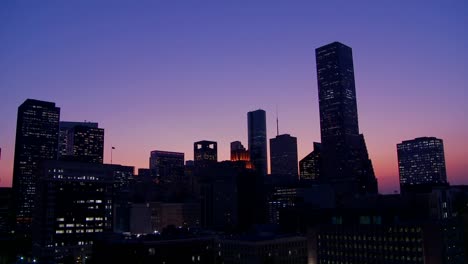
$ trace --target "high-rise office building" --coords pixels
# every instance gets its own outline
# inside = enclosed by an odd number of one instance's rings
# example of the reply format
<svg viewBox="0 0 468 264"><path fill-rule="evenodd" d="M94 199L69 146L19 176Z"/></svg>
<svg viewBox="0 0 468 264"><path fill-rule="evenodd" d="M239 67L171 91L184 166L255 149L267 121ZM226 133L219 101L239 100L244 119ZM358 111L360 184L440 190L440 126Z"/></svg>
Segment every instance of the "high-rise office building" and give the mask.
<svg viewBox="0 0 468 264"><path fill-rule="evenodd" d="M297 138L293 137L288 134L282 134L284 135L279 135L274 138L270 139L270 155L271 175L282 175L287 176L292 179L298 179L298 163L297 142Z"/></svg>
<svg viewBox="0 0 468 264"><path fill-rule="evenodd" d="M397 149L400 180L400 188L402 193L409 191L416 190L431 189L431 187L446 185L447 181L443 142L442 140L434 137L422 137L411 140L404 141L397 145Z"/></svg>
<svg viewBox="0 0 468 264"><path fill-rule="evenodd" d="M305 157L299 162L300 174L300 180L310 180L317 181L320 179L321 163L321 144L316 142L314 142L314 150Z"/></svg>
<svg viewBox="0 0 468 264"><path fill-rule="evenodd" d="M194 143L194 162L195 166L205 166L216 163L217 161L217 142L204 140L203 141L199 141Z"/></svg>
<svg viewBox="0 0 468 264"><path fill-rule="evenodd" d="M37 182L36 208L34 212L33 229L33 251L34 257L38 258L40 263L60 263L69 261L76 263L83 263L90 254L91 247L97 236L106 232L112 232L116 218L120 217L119 212L113 209L117 204L121 205L118 198L128 187L128 180L133 177L134 167L116 165L83 163L71 161L45 161L41 166L41 172Z"/></svg>
<svg viewBox="0 0 468 264"><path fill-rule="evenodd" d="M54 103L35 100L31 99L27 99L18 109L13 176L13 184L14 206L16 221L16 228L18 232L27 235L30 231L36 191L36 182L39 167L43 160L53 160L57 159L57 153L59 126L60 108L56 107Z"/></svg>
<svg viewBox="0 0 468 264"><path fill-rule="evenodd" d="M90 163L103 163L104 141L104 129L98 127L98 123L86 122L59 122L59 141L58 158L62 160L72 160Z"/></svg>
<svg viewBox="0 0 468 264"><path fill-rule="evenodd" d="M250 158L252 164L254 169L262 175L266 176L267 172L267 147L266 118L266 114L264 110L259 109L259 110L248 112L248 147Z"/></svg>
<svg viewBox="0 0 468 264"><path fill-rule="evenodd" d="M149 164L150 170L154 172L155 176L160 180L166 182L172 182L184 176L184 153L155 150L150 153Z"/></svg>
<svg viewBox="0 0 468 264"><path fill-rule="evenodd" d="M333 185L338 196L372 193L377 193L377 183L371 162L368 156L367 150L363 135L359 133L353 61L351 48L339 42L334 42L316 49L316 54L318 89L323 162L323 173L322 180Z"/></svg>

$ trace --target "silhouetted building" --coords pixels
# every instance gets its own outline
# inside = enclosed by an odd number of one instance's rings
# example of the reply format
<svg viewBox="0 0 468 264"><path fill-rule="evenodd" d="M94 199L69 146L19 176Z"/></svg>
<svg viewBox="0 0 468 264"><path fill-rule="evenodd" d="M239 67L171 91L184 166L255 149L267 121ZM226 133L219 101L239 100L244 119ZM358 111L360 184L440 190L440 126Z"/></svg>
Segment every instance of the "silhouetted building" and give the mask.
<svg viewBox="0 0 468 264"><path fill-rule="evenodd" d="M236 162L225 161L204 167L199 167L195 172L195 177L199 180L200 190L201 216L201 226L219 230L226 230L237 229L246 230L251 226L255 224L261 224L266 222L266 203L263 185L263 177L256 172Z"/></svg>
<svg viewBox="0 0 468 264"><path fill-rule="evenodd" d="M183 177L184 175L184 153L164 151L154 150L156 151L151 151L149 162L149 166L151 170L155 172L155 177L164 182L173 182Z"/></svg>
<svg viewBox="0 0 468 264"><path fill-rule="evenodd" d="M377 193L377 183L371 162L368 156L367 150L363 135L359 133L357 109L352 52L351 48L338 42L334 42L316 49L316 56L321 133L322 153L322 166L321 181L332 184L338 196L342 197L359 194Z"/></svg>
<svg viewBox="0 0 468 264"><path fill-rule="evenodd" d="M447 180L444 153L443 140L433 137L423 137L405 141L397 145L397 147L400 181L400 188L402 193L414 191L431 191L432 187L448 185Z"/></svg>
<svg viewBox="0 0 468 264"><path fill-rule="evenodd" d="M266 121L266 114L264 110L259 109L259 110L248 112L248 147L250 159L254 169L264 176L267 175L267 144Z"/></svg>
<svg viewBox="0 0 468 264"><path fill-rule="evenodd" d="M230 154L231 152L231 159L229 159L233 162L238 162L239 164L243 164L245 168L252 169L253 167L251 162L250 161L249 151L244 147L240 141L233 141L235 142L231 142L231 149Z"/></svg>
<svg viewBox="0 0 468 264"><path fill-rule="evenodd" d="M199 141L194 143L194 162L195 166L207 166L211 164L213 164L217 162L217 143L218 142L202 140L204 141Z"/></svg>
<svg viewBox="0 0 468 264"><path fill-rule="evenodd" d="M155 202L149 202L151 203L133 204L131 208L131 225L130 232L134 234L151 234L155 232L160 232L169 226L183 227L188 228L195 228L200 227L200 204L196 202L175 203Z"/></svg>
<svg viewBox="0 0 468 264"><path fill-rule="evenodd" d="M230 157L231 161L249 161L249 153L247 149L245 149L245 148L240 141L233 141L235 142L231 142L230 149L230 153L231 153Z"/></svg>
<svg viewBox="0 0 468 264"><path fill-rule="evenodd" d="M104 141L104 129L98 127L98 123L86 122L59 122L59 141L58 158L61 160L77 161L91 163L103 163Z"/></svg>
<svg viewBox="0 0 468 264"><path fill-rule="evenodd" d="M165 263L169 264L174 263L192 263L215 264L216 257L214 249L215 238L211 235L198 235L187 232L184 229L176 228L172 230L163 231L162 234L142 235L121 235L115 234L100 240L94 244L93 249L92 263Z"/></svg>
<svg viewBox="0 0 468 264"><path fill-rule="evenodd" d="M33 255L42 262L60 262L72 258L74 263L83 261L89 255L92 244L97 235L113 231L114 218L119 216L114 213L114 204L119 202L119 197L128 185L127 180L129 174L133 172L134 167L115 165L95 164L65 161L45 161L41 167L41 175L38 180L37 187L36 205L33 224Z"/></svg>
<svg viewBox="0 0 468 264"><path fill-rule="evenodd" d="M16 219L16 226L17 232L27 234L30 232L30 226L32 222L32 214L36 197L36 182L38 175L38 167L43 160L53 160L57 159L57 153L59 126L60 108L56 107L54 103L35 100L31 99L27 99L18 109L13 176L13 186L14 208Z"/></svg>
<svg viewBox="0 0 468 264"><path fill-rule="evenodd" d="M299 162L300 174L300 180L308 180L317 181L320 179L321 163L322 165L321 158L321 144L316 142L314 142L314 150L305 157Z"/></svg>
<svg viewBox="0 0 468 264"><path fill-rule="evenodd" d="M290 236L268 235L249 235L238 237L221 238L215 242L217 242L217 247L219 263L231 264L242 263L251 264L264 263L287 264L291 263L304 264L308 263L307 250L307 238L299 236Z"/></svg>
<svg viewBox="0 0 468 264"><path fill-rule="evenodd" d="M0 187L0 237L2 237L11 232L11 225L10 219L12 191L12 189L8 187Z"/></svg>
<svg viewBox="0 0 468 264"><path fill-rule="evenodd" d="M298 163L297 142L297 138L293 137L288 134L282 134L284 135L279 135L274 138L270 139L270 155L271 175L277 175L286 176L289 178L297 180L298 178Z"/></svg>
<svg viewBox="0 0 468 264"><path fill-rule="evenodd" d="M464 263L462 224L452 215L450 197L446 190L439 190L430 194L414 195L375 195L348 199L338 208L325 208L315 205L302 204L298 207L285 209L280 215L280 221L284 230L291 232L306 232L309 239L309 258L312 263L434 263Z"/></svg>

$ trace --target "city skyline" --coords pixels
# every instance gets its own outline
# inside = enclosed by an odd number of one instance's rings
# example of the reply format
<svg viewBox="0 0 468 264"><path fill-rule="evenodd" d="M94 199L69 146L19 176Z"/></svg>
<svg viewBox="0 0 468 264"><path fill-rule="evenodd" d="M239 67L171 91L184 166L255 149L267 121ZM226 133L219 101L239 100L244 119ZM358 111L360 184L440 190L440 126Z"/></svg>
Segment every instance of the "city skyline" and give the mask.
<svg viewBox="0 0 468 264"><path fill-rule="evenodd" d="M433 136L444 140L448 181L452 184L467 183L466 157L468 125L464 116L467 112L465 87L468 80L463 72L467 67L466 35L464 31L466 4L459 2L450 4L409 4L408 9L397 11L397 4L380 7L348 7L358 16L376 9L374 19L384 12L390 12L372 26L357 18L343 29L334 24L327 28L328 33L320 30L320 21L325 21L325 17L311 18L318 11L331 11L332 7L297 4L282 10L282 4L273 4L266 8L259 4L252 4L251 8L202 4L198 6L163 5L159 6L148 5L139 20L130 23L143 6L131 6L130 12L119 21L124 3L114 7L115 14L100 17L99 6L91 12L89 22L84 22L86 4L44 8L42 14L36 14L34 5L21 14L21 4L4 4L0 16L6 17L9 27L0 27L0 38L5 44L0 50L1 88L4 101L0 107L0 145L3 153L0 163L0 186L11 186L17 107L28 98L54 102L61 108L63 120L93 120L106 130L104 163L110 163L110 147L115 146L112 162L146 169L148 153L155 149L183 152L187 159L193 159L192 143L202 139L209 139L218 142L218 160L229 160L229 142L236 140L247 142L245 113L260 108L267 112L267 141L276 135L274 107L279 106L280 131L298 137L299 160L312 151L314 142L320 141L320 135L314 49L336 40L353 47L360 130L365 132L367 145L381 192L388 193L398 189L398 166L395 144L416 137ZM177 19L196 22L190 26L175 23ZM219 26L210 24L224 16L228 18ZM409 22L412 14L418 11L419 22ZM94 22L102 22L94 29L84 29ZM191 35L190 30L197 28L200 36ZM148 32L155 32L156 37L145 37ZM159 9L154 19L149 13ZM200 15L190 14L194 9L200 11ZM428 24L437 30L427 32ZM136 40L124 41L125 35ZM405 31L394 30L405 25ZM102 32L108 40L98 37ZM64 33L69 25L71 34ZM132 32L120 33L122 28ZM177 43L173 49L167 45ZM392 14L398 15L391 21ZM146 22L155 27L145 26ZM159 14L168 11L169 15Z"/></svg>

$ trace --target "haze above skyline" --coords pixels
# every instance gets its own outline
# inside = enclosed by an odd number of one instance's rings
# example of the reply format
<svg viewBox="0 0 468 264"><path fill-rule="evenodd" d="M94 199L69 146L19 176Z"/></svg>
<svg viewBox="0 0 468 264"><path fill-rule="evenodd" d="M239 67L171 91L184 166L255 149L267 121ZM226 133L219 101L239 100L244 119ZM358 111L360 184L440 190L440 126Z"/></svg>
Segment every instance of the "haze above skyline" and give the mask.
<svg viewBox="0 0 468 264"><path fill-rule="evenodd" d="M229 143L238 139L247 146L247 112L261 108L267 111L268 140L276 135L276 105L279 110L280 133L287 133L298 138L299 160L312 151L312 142L320 142L320 130L315 59L315 48L338 40L353 49L360 132L364 134L379 184L379 191L386 193L398 189L398 172L396 144L415 137L434 136L444 140L448 179L451 184L468 184L467 103L468 35L466 31L468 4L464 1L385 1L377 3L373 1L330 1L320 4L309 1L238 1L234 2L208 1L79 1L73 2L47 1L35 2L3 1L0 5L0 70L0 145L2 152L0 163L0 186L11 186L17 111L18 106L28 98L54 102L61 107L61 121L95 121L105 130L105 162L110 163L110 148L114 145L113 162L147 169L151 149L184 152L186 160L193 158L193 142L206 139L217 141L219 161L229 159Z"/></svg>

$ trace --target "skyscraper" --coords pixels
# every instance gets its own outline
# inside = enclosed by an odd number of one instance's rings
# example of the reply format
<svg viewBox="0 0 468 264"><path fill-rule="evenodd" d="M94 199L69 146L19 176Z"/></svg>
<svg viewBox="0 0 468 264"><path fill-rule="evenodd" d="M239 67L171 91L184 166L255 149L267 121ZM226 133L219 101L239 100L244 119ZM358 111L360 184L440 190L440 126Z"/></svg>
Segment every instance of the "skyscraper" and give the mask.
<svg viewBox="0 0 468 264"><path fill-rule="evenodd" d="M445 163L443 141L440 139L433 137L422 137L411 140L404 141L397 145L397 149L400 180L400 188L402 193L420 190L429 190L433 187L447 184L446 168Z"/></svg>
<svg viewBox="0 0 468 264"><path fill-rule="evenodd" d="M217 162L217 142L204 140L203 141L199 141L194 143L194 162L195 166L206 166Z"/></svg>
<svg viewBox="0 0 468 264"><path fill-rule="evenodd" d="M259 110L248 112L248 147L250 158L252 164L254 169L262 175L267 175L267 150L266 127L266 114L264 110L259 109Z"/></svg>
<svg viewBox="0 0 468 264"><path fill-rule="evenodd" d="M282 134L284 135L279 135L274 138L270 139L270 157L271 175L280 175L287 176L291 179L298 179L298 163L297 142L297 138L293 137L288 134Z"/></svg>
<svg viewBox="0 0 468 264"><path fill-rule="evenodd" d="M176 180L184 175L184 153L155 150L151 152L149 162L149 167L155 174L154 176L161 180L165 182L172 182Z"/></svg>
<svg viewBox="0 0 468 264"><path fill-rule="evenodd" d="M323 162L323 181L332 184L338 196L372 193L377 193L377 184L372 165L368 155L363 135L359 133L353 61L351 48L339 42L334 42L316 49L316 54L318 89Z"/></svg>
<svg viewBox="0 0 468 264"><path fill-rule="evenodd" d="M59 126L60 108L56 107L54 103L35 100L31 99L27 99L18 109L13 176L13 189L15 205L16 228L19 233L29 234L36 191L36 182L39 167L44 160L52 160L57 159L57 153Z"/></svg>
<svg viewBox="0 0 468 264"><path fill-rule="evenodd" d="M90 163L103 163L104 135L104 129L98 127L98 123L84 122L59 122L59 149L58 158L62 160L72 160Z"/></svg>

